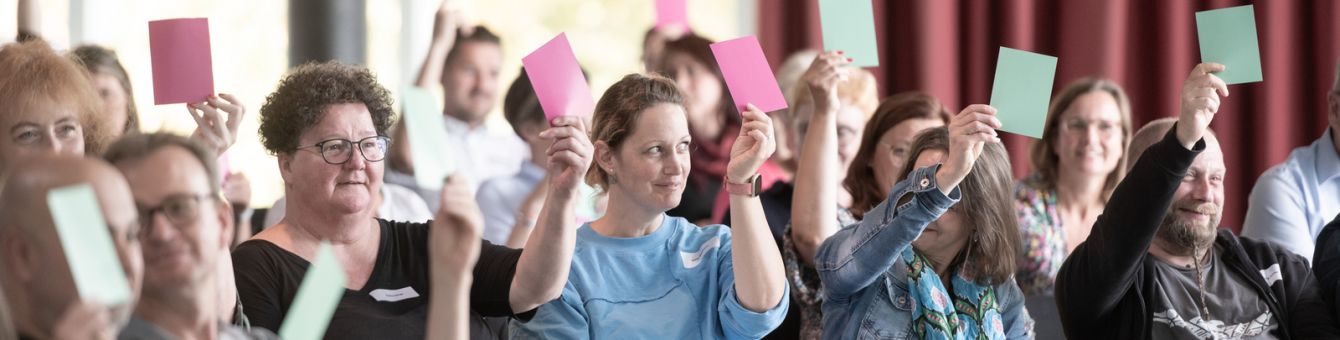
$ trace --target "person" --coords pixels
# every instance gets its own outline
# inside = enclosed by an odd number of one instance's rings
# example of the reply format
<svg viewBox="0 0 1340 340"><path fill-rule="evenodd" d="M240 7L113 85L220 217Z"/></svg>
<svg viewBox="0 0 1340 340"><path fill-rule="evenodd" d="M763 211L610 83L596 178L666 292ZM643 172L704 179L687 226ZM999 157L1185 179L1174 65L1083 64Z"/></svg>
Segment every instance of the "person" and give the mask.
<svg viewBox="0 0 1340 340"><path fill-rule="evenodd" d="M1331 313L1336 323L1340 325L1340 215L1336 215L1323 229L1317 238L1312 267L1318 280L1322 298L1331 306Z"/></svg>
<svg viewBox="0 0 1340 340"><path fill-rule="evenodd" d="M17 30L16 41L23 42L39 38L41 33L41 15L38 0L17 0L17 19L16 17Z"/></svg>
<svg viewBox="0 0 1340 340"><path fill-rule="evenodd" d="M800 79L820 52L816 50L808 49L792 53L777 69L775 73L779 86L788 105L788 109L779 110L769 113L776 125L785 128L775 131L778 147L771 160L783 170L784 177L779 182L791 182L797 167L795 151L793 149L798 142L793 134L794 126L791 121L796 101L801 94L797 94L796 86L800 83ZM764 199L765 212L769 210L768 199ZM787 199L787 204L791 201Z"/></svg>
<svg viewBox="0 0 1340 340"><path fill-rule="evenodd" d="M1225 171L1220 145L1209 127L1229 89L1214 73L1226 70L1223 64L1205 63L1197 65L1184 81L1178 118L1149 123L1134 135L1129 151L1127 175L1113 192L1089 237L1066 259L1058 273L1055 290L1056 301L1066 337L1078 339L1130 339L1135 338L1190 339L1231 338L1253 339L1338 338L1340 333L1320 296L1318 285L1304 258L1265 242L1236 237L1227 229L1216 230L1223 212Z"/></svg>
<svg viewBox="0 0 1340 340"><path fill-rule="evenodd" d="M449 144L439 147L456 161L458 173L465 178L473 191L477 191L479 185L490 178L515 174L529 153L526 144L509 129L485 122L498 97L502 51L500 38L486 27L473 25L459 11L450 5L451 1L444 0L436 16L432 43L416 81L416 86L427 89L439 84L443 90L444 117ZM411 181L405 181L414 177L397 174L394 184L417 190L418 185ZM431 203L436 195L429 189L423 200Z"/></svg>
<svg viewBox="0 0 1340 340"><path fill-rule="evenodd" d="M0 116L0 127L7 131L8 137L0 139L0 170L5 169L24 156L36 154L97 155L109 136L103 131L99 113L101 103L87 74L72 61L56 54L46 42L38 39L31 41L0 46L0 83L0 110L7 113Z"/></svg>
<svg viewBox="0 0 1340 340"><path fill-rule="evenodd" d="M922 131L911 144L906 165L886 199L864 214L862 221L843 228L822 243L814 260L822 284L824 332L825 339L847 339L912 336L924 339L1033 339L1032 322L1013 276L1018 237L1017 224L1008 200L1011 178L1008 156L994 129L1001 127L994 108L981 104L969 106L953 118L947 129L943 127Z"/></svg>
<svg viewBox="0 0 1340 340"><path fill-rule="evenodd" d="M1129 101L1121 87L1111 81L1094 78L1082 78L1068 85L1057 94L1049 110L1041 139L1033 142L1031 157L1033 173L1015 185L1014 197L1022 239L1021 254L1016 278L1026 296L1051 294L1055 276L1066 256L1089 235L1090 229L1114 188L1124 175L1124 151L1132 133Z"/></svg>
<svg viewBox="0 0 1340 340"><path fill-rule="evenodd" d="M0 226L0 285L8 302L15 330L21 338L88 339L111 339L128 320L140 290L138 239L139 227L136 210L131 202L131 192L126 180L111 166L97 159L55 154L40 154L28 157L10 168L0 195ZM50 190L77 184L87 184L92 187L99 202L99 207L123 266L130 291L130 300L120 305L104 306L95 302L80 299L46 199Z"/></svg>
<svg viewBox="0 0 1340 340"><path fill-rule="evenodd" d="M642 64L644 72L655 72L660 63L663 56L666 42L677 38L671 36L663 29L659 27L653 26L644 33L643 42L643 51L640 60Z"/></svg>
<svg viewBox="0 0 1340 340"><path fill-rule="evenodd" d="M797 221L791 216L798 216L803 220L815 215L824 215L824 208L836 207L843 211L850 203L850 196L839 190L828 192L820 190L838 188L842 180L840 175L851 162L861 139L860 134L868 114L874 111L877 103L874 77L863 70L844 67L851 60L836 50L814 56L811 65L792 89L793 105L787 118L782 120L791 122L789 135L794 136L791 149L797 151L797 176L794 184L782 182L776 184L762 195L781 193L787 197L784 205L764 206L775 242L784 252L788 280L795 280L794 265L786 259L792 249L785 248L788 229ZM793 305L783 326L790 335L808 339L818 339L821 327L819 312L820 304L807 288L791 283ZM830 173L818 173L819 168ZM821 180L831 183L817 183ZM773 217L776 213L784 216Z"/></svg>
<svg viewBox="0 0 1340 340"><path fill-rule="evenodd" d="M529 160L523 161L518 172L511 176L496 177L482 183L476 195L476 200L480 206L485 220L483 238L493 243L515 248L523 248L548 190L544 177L547 160L546 152L548 140L539 136L549 125L525 70L521 70L504 97L503 110L504 116L515 132L527 144L530 151Z"/></svg>
<svg viewBox="0 0 1340 340"><path fill-rule="evenodd" d="M138 133L140 128L138 111L134 101L133 92L128 74L120 62L115 52L107 48L95 45L82 45L69 52L70 57L76 60L91 77L102 103L99 111L107 125L110 139L114 139L126 134Z"/></svg>
<svg viewBox="0 0 1340 340"><path fill-rule="evenodd" d="M652 338L685 339L760 338L780 324L788 306L780 255L770 240L757 196L758 170L774 148L769 118L751 105L744 113L742 127L732 150L726 178L735 212L731 229L721 225L700 227L683 218L667 216L666 212L679 204L691 167L689 147L692 141L684 100L675 84L664 77L629 74L606 90L595 108L592 136L596 144L596 165L586 175L587 182L610 195L606 215L577 229L578 240L567 284L560 299L544 304L530 322L513 321L510 328L514 339L553 338Z"/></svg>
<svg viewBox="0 0 1340 340"><path fill-rule="evenodd" d="M221 314L232 311L233 300L219 300L220 290L235 288L220 283L219 275L233 275L230 267L226 272L219 269L218 262L229 256L231 230L234 226L231 208L222 197L215 154L197 141L166 133L125 136L109 147L103 157L119 170L129 184L139 217L141 246L145 264L143 283L144 289L134 313L149 326L122 332L119 339L183 339L187 338L272 339L277 337L270 331L258 328L248 329L222 322L229 317Z"/></svg>
<svg viewBox="0 0 1340 340"><path fill-rule="evenodd" d="M1256 182L1248 198L1248 207L1241 235L1275 243L1311 261L1313 257L1314 241L1329 220L1340 213L1340 149L1336 149L1340 142L1340 95L1340 61L1338 61L1333 87L1327 95L1328 109L1328 126L1320 137L1311 144L1294 149L1285 161L1263 172Z"/></svg>
<svg viewBox="0 0 1340 340"><path fill-rule="evenodd" d="M280 80L278 88L268 96L260 114L260 137L265 148L275 155L289 200L287 215L280 223L265 230L232 251L237 282L246 315L254 325L273 330L280 327L319 242L329 242L349 281L325 334L327 338L422 338L425 334L427 306L430 298L429 230L452 219L482 224L472 199L443 199L433 223L392 222L373 218L373 194L380 188L392 111L389 94L366 68L334 62L303 64ZM566 280L572 252L575 225L571 207L574 198L569 190L551 190L531 238L536 241L523 251L493 245L484 241L473 269L474 284L469 298L472 311L485 316L516 316L527 319L536 307L558 297ZM555 140L550 156L549 172L572 172L590 157L589 142L583 144L584 126L579 119L559 119L545 136ZM443 195L460 193L447 189Z"/></svg>
<svg viewBox="0 0 1340 340"><path fill-rule="evenodd" d="M680 205L668 211L668 215L687 218L692 223L705 225L721 219L729 202L726 195L719 190L734 142L740 128L741 122L710 47L713 41L688 32L679 38L668 42L657 73L674 80L683 96L695 155L692 159L692 169ZM785 176L780 166L768 161L760 171L764 175L763 190L769 189L772 183Z"/></svg>

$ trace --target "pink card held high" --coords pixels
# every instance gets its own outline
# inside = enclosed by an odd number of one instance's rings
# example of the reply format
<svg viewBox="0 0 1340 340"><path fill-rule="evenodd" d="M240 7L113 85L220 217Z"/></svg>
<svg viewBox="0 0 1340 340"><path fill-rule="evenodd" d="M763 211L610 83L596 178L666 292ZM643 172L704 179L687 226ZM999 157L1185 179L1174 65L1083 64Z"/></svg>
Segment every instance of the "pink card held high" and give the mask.
<svg viewBox="0 0 1340 340"><path fill-rule="evenodd" d="M710 46L720 68L735 105L741 112L745 111L746 104L753 104L765 113L786 108L787 104L757 39L753 35L716 43Z"/></svg>
<svg viewBox="0 0 1340 340"><path fill-rule="evenodd" d="M565 34L563 32L522 59L524 69L539 100L548 121L561 116L584 116L593 112L595 106L590 89L583 75Z"/></svg>
<svg viewBox="0 0 1340 340"><path fill-rule="evenodd" d="M204 101L214 93L209 29L207 18L186 18L154 21L149 22L149 39L151 54L155 104L191 103Z"/></svg>

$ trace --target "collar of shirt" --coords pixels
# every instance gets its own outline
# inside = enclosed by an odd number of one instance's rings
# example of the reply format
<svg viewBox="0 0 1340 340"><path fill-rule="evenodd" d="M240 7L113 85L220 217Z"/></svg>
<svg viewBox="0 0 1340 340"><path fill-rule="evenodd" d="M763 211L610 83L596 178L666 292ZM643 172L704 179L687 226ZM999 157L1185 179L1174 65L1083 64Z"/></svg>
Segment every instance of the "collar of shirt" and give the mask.
<svg viewBox="0 0 1340 340"><path fill-rule="evenodd" d="M1323 183L1332 179L1340 175L1340 157L1333 141L1333 131L1328 128L1321 138L1313 143L1316 176L1319 183Z"/></svg>

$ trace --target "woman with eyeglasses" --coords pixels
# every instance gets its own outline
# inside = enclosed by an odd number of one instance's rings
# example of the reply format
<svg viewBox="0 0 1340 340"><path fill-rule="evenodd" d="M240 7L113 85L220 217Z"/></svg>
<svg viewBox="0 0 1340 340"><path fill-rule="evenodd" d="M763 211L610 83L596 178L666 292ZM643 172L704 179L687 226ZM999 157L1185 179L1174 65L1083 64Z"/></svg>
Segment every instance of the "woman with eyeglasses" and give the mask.
<svg viewBox="0 0 1340 340"><path fill-rule="evenodd" d="M1031 153L1033 174L1015 185L1015 201L1022 241L1017 274L1018 284L1027 296L1052 294L1055 278L1063 261L1087 236L1112 191L1124 176L1124 155L1131 135L1130 106L1124 91L1112 81L1093 78L1084 78L1071 83L1054 98L1050 107L1042 138L1034 142Z"/></svg>
<svg viewBox="0 0 1340 340"><path fill-rule="evenodd" d="M434 221L426 223L393 222L375 218L374 195L382 183L392 109L389 94L366 68L333 62L302 65L283 78L260 110L260 134L263 145L276 156L288 199L287 215L276 225L256 235L233 251L237 282L247 317L257 326L278 331L320 242L329 242L346 276L346 288L326 331L325 339L421 339L427 334L430 294L455 294L459 288L473 286L468 295L470 311L481 316L516 316L526 320L539 305L558 297L567 278L574 242L576 185L589 164L592 151L581 119L556 119L542 137L553 139L548 167L551 189L531 237L534 242L524 251L482 243L471 275L443 275L434 267L473 262L444 254L428 240L454 230L480 230L483 219L468 187L460 180L447 180L442 191L442 202ZM430 278L434 288L451 280L448 291L430 290ZM474 316L472 327L483 321Z"/></svg>

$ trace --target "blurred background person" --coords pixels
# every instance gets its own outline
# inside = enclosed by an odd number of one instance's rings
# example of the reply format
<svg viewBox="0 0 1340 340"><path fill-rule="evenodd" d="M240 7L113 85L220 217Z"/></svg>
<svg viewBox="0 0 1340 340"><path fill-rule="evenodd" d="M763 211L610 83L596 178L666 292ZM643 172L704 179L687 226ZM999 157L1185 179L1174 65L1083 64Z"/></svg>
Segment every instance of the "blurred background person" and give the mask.
<svg viewBox="0 0 1340 340"><path fill-rule="evenodd" d="M1016 280L1026 295L1050 295L1057 274L1065 258L1088 237L1095 221L1102 212L1112 191L1125 175L1125 151L1132 133L1129 101L1121 87L1111 81L1095 78L1083 78L1068 85L1057 94L1051 104L1041 139L1034 142L1031 155L1034 173L1016 184L1014 196L1022 241Z"/></svg>

